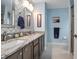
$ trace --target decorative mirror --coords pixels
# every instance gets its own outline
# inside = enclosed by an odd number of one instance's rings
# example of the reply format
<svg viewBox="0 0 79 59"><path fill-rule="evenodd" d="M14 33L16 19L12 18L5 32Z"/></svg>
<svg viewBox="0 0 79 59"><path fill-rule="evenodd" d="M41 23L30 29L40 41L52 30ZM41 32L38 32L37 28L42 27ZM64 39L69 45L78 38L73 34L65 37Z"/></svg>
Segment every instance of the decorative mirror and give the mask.
<svg viewBox="0 0 79 59"><path fill-rule="evenodd" d="M1 0L1 26L2 28L4 24L5 28L7 24L9 26L14 25L13 21L14 23L14 17L13 19L14 15L14 9L15 11L14 2L16 0Z"/></svg>
<svg viewBox="0 0 79 59"><path fill-rule="evenodd" d="M42 23L42 14L37 14L37 27L41 27Z"/></svg>
<svg viewBox="0 0 79 59"><path fill-rule="evenodd" d="M30 28L32 25L31 26L32 21L32 17L31 19L32 16L32 14L26 7L25 9L25 16L26 28Z"/></svg>

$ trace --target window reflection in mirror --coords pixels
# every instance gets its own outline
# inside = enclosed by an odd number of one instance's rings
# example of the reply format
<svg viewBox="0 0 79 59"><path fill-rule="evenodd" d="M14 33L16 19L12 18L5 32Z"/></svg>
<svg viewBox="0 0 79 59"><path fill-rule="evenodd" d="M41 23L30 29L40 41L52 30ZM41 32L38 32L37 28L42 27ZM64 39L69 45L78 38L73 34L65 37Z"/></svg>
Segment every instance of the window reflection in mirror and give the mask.
<svg viewBox="0 0 79 59"><path fill-rule="evenodd" d="M1 24L4 25L14 25L12 24L13 22L13 12L14 14L13 9L12 5L14 0L1 0Z"/></svg>

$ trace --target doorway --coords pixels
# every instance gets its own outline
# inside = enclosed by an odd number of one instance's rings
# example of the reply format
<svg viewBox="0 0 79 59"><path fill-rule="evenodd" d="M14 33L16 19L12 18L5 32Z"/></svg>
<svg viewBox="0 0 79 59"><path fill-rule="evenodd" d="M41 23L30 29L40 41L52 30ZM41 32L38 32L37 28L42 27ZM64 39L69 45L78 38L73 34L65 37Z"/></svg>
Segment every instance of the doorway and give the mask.
<svg viewBox="0 0 79 59"><path fill-rule="evenodd" d="M71 8L71 52L73 55L74 49L74 5L72 5Z"/></svg>

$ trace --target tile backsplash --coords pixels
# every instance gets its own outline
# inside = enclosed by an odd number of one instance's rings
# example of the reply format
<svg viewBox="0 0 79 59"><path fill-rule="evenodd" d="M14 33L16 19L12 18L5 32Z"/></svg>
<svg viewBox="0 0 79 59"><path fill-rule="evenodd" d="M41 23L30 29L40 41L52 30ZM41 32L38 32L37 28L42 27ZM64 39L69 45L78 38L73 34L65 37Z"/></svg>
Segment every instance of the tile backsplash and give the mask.
<svg viewBox="0 0 79 59"><path fill-rule="evenodd" d="M27 28L23 29L13 28L1 28L1 34L5 31L8 33L13 33L25 31L33 31L30 29L25 29Z"/></svg>

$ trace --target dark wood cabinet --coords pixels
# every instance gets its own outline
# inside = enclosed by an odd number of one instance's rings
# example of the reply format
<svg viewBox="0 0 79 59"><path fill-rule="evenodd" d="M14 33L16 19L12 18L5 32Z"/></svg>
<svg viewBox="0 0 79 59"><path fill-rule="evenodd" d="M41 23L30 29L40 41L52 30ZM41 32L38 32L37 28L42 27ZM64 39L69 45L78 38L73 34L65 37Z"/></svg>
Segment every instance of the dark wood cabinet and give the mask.
<svg viewBox="0 0 79 59"><path fill-rule="evenodd" d="M41 56L44 50L44 43L45 45L44 40L44 36L40 36L42 37L39 37L39 55Z"/></svg>
<svg viewBox="0 0 79 59"><path fill-rule="evenodd" d="M39 56L41 56L42 52L42 38L40 36L39 41Z"/></svg>
<svg viewBox="0 0 79 59"><path fill-rule="evenodd" d="M20 50L11 55L6 58L7 59L22 59L22 50Z"/></svg>
<svg viewBox="0 0 79 59"><path fill-rule="evenodd" d="M33 59L33 46L31 42L30 44L24 47L23 50L23 59Z"/></svg>
<svg viewBox="0 0 79 59"><path fill-rule="evenodd" d="M37 44L34 48L34 59L39 59L39 48Z"/></svg>
<svg viewBox="0 0 79 59"><path fill-rule="evenodd" d="M6 58L7 59L18 59L18 53L16 53Z"/></svg>
<svg viewBox="0 0 79 59"><path fill-rule="evenodd" d="M44 50L45 46L44 35L40 38L42 39L41 43L42 41L42 53Z"/></svg>
<svg viewBox="0 0 79 59"><path fill-rule="evenodd" d="M31 42L27 45L24 46L24 47L13 54L7 57L6 59L40 59L40 55L41 57L43 50L44 52L44 35L43 35L39 37L38 38Z"/></svg>
<svg viewBox="0 0 79 59"><path fill-rule="evenodd" d="M33 42L34 46L33 44L33 49L34 53L33 54L33 59L39 59L39 48L38 39L34 40Z"/></svg>
<svg viewBox="0 0 79 59"><path fill-rule="evenodd" d="M23 59L23 51L22 48L19 52L18 50L18 58L16 59Z"/></svg>
<svg viewBox="0 0 79 59"><path fill-rule="evenodd" d="M45 35L41 36L37 39L34 41L33 40L34 44L34 59L40 59L40 55L41 57L43 50L44 52L44 43L45 45L44 40L44 36Z"/></svg>

